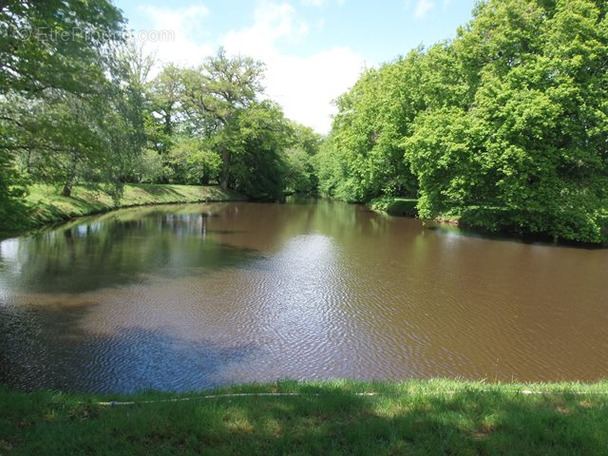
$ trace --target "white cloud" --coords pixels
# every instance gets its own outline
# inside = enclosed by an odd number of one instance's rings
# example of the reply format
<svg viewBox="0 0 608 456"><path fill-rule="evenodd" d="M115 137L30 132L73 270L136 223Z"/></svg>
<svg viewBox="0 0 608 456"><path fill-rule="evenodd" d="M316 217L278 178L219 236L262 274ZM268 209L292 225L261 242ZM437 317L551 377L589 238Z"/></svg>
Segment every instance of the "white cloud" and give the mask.
<svg viewBox="0 0 608 456"><path fill-rule="evenodd" d="M253 26L237 31L231 31L221 38L221 44L230 52L245 54L263 60L275 54L275 44L278 39L286 40L292 44L300 42L308 33L309 29L306 23L297 19L295 9L289 3L277 4L266 1L262 1L255 10Z"/></svg>
<svg viewBox="0 0 608 456"><path fill-rule="evenodd" d="M331 125L331 117L336 111L332 101L347 90L355 83L359 76L364 64L360 56L347 48L334 48L303 58L277 55L269 64L267 74L268 95L283 106L286 116L301 123L312 127L319 132L324 133L329 132Z"/></svg>
<svg viewBox="0 0 608 456"><path fill-rule="evenodd" d="M213 44L197 44L205 41L206 31L204 22L209 15L209 10L203 5L195 5L179 9L161 8L150 6L143 6L139 9L151 19L151 30L172 32L165 35L162 39L154 40L144 40L142 44L147 52L154 53L158 60L165 63L171 62L180 65L192 65L199 64L207 56L213 54L214 50Z"/></svg>
<svg viewBox="0 0 608 456"><path fill-rule="evenodd" d="M435 5L433 1L431 0L418 0L414 14L415 18L419 19L423 19L434 7Z"/></svg>
<svg viewBox="0 0 608 456"><path fill-rule="evenodd" d="M356 82L364 65L363 58L348 48L332 48L307 56L295 56L282 53L277 49L277 45L284 41L295 43L302 41L310 31L310 27L303 21L298 20L295 9L287 4L278 4L264 1L259 4L254 16L254 24L249 28L228 33L221 41L229 53L249 55L266 63L266 76L267 96L281 104L287 117L309 126L322 133L327 133L331 126L331 115L335 113L332 101L347 90Z"/></svg>
<svg viewBox="0 0 608 456"><path fill-rule="evenodd" d="M326 0L301 0L301 3L305 6L312 6L319 7L323 6L326 2Z"/></svg>
<svg viewBox="0 0 608 456"><path fill-rule="evenodd" d="M301 0L301 4L305 6L309 6L320 7L325 6L330 1L326 0ZM347 1L345 0L336 0L336 3L340 6L341 6Z"/></svg>

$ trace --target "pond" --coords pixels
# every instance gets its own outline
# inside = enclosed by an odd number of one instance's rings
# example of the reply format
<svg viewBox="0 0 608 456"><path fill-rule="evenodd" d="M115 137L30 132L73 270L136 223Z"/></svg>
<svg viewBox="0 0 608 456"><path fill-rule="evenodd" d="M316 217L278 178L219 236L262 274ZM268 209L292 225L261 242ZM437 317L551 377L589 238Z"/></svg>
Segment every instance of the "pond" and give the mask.
<svg viewBox="0 0 608 456"><path fill-rule="evenodd" d="M44 388L95 392L176 391L199 390L225 384L283 379L318 380L340 378L363 380L399 380L443 377L493 381L596 381L608 374L608 251L526 243L465 235L454 229L432 228L415 219L384 217L359 206L323 201L305 204L230 203L129 209L81 220L25 237L0 242L0 383L25 390Z"/></svg>

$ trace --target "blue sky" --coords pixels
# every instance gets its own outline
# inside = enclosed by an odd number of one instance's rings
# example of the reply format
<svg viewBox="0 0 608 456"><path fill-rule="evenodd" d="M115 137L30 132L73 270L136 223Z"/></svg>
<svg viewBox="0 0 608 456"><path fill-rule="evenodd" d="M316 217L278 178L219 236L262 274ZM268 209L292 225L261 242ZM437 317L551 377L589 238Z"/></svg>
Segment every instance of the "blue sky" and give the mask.
<svg viewBox="0 0 608 456"><path fill-rule="evenodd" d="M267 94L282 105L288 117L310 126L323 134L329 130L335 108L330 102L353 85L363 69L393 60L421 44L428 46L442 40L454 37L458 26L467 24L476 0L403 0L374 2L359 0L177 0L115 0L115 4L122 10L137 38L148 52L153 52L160 62L195 66L222 45L229 53L249 55L266 63L266 80Z"/></svg>

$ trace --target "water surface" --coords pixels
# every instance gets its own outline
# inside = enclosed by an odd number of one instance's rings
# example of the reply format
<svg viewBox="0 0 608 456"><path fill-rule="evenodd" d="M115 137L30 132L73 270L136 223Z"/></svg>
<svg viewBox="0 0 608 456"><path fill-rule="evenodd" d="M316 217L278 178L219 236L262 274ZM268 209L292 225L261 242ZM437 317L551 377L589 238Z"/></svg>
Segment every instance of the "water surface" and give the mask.
<svg viewBox="0 0 608 456"><path fill-rule="evenodd" d="M249 203L177 206L125 210L76 222L29 237L0 242L0 383L24 389L47 388L102 392L131 392L149 389L181 391L198 390L229 383L290 378L316 380L335 378L399 380L438 377L511 381L600 380L608 374L608 252L466 236L455 230L429 229L414 219L382 217L361 207L323 201L317 204L274 205Z"/></svg>

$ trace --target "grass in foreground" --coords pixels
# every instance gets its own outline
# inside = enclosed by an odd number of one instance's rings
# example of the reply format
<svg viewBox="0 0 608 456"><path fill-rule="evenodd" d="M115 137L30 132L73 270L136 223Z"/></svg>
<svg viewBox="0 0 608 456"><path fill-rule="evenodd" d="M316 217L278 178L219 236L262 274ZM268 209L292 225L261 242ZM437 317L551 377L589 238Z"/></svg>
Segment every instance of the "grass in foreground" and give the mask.
<svg viewBox="0 0 608 456"><path fill-rule="evenodd" d="M241 196L233 192L223 190L215 186L161 185L149 184L129 184L125 186L124 193L118 205L114 203L110 195L102 190L90 189L80 186L74 188L71 197L62 197L54 186L37 184L29 188L30 192L27 198L27 202L36 208L32 216L34 226L40 226L45 224L68 220L75 217L105 212L121 207L126 207L157 204L184 203L211 202L243 200Z"/></svg>
<svg viewBox="0 0 608 456"><path fill-rule="evenodd" d="M137 455L322 454L369 454L373 455L406 454L435 455L440 454L473 455L486 454L583 455L608 454L608 383L589 385L567 384L543 385L490 385L449 381L411 382L399 384L371 384L338 381L326 383L283 382L276 384L232 387L210 393L186 395L191 400L165 401L186 397L172 394L147 393L125 398L43 392L25 393L0 389L0 454L13 455L120 454ZM284 396L234 396L202 397L206 395L226 393L298 393ZM99 406L98 400L121 400L134 401L162 401L123 406ZM525 394L523 390L531 390L539 394Z"/></svg>

